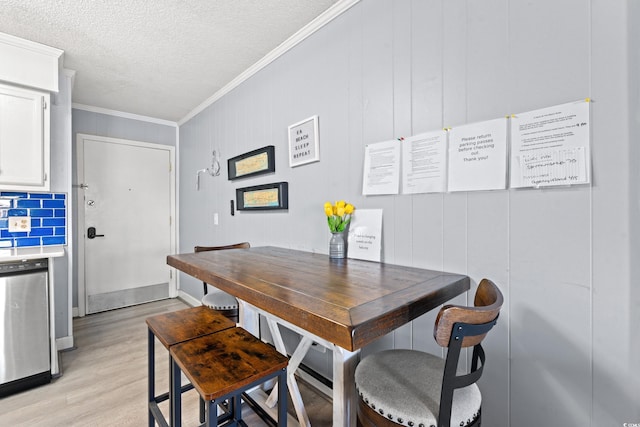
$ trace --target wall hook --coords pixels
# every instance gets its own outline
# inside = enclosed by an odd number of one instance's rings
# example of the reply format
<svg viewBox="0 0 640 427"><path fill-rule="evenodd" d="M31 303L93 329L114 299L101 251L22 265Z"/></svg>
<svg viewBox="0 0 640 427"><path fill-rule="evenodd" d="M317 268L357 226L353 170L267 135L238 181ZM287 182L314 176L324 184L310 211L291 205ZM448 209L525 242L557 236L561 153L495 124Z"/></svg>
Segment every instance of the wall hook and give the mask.
<svg viewBox="0 0 640 427"><path fill-rule="evenodd" d="M212 155L211 166L207 168L198 170L196 173L196 190L199 191L200 181L200 174L206 173L213 177L220 175L220 169L221 169L216 150L213 150Z"/></svg>

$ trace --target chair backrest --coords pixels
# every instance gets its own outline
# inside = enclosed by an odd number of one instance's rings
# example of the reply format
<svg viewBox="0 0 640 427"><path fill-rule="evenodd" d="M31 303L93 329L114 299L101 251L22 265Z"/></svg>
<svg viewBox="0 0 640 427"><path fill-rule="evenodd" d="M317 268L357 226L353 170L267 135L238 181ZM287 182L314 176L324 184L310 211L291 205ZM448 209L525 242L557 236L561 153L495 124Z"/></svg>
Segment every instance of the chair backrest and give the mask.
<svg viewBox="0 0 640 427"><path fill-rule="evenodd" d="M455 389L465 387L477 382L482 374L485 361L485 355L481 343L488 332L495 324L504 300L501 291L493 282L483 278L478 287L475 295L473 307L450 305L444 306L440 311L436 319L434 330L434 336L439 345L448 348L442 385L438 422L438 427L450 426L453 397ZM462 348L473 346L470 370L465 374L458 374L459 361Z"/></svg>
<svg viewBox="0 0 640 427"><path fill-rule="evenodd" d="M209 251L213 251L233 249L243 249L250 248L249 242L238 243L229 245L217 246L194 246L194 253ZM206 295L208 294L207 283L203 281L203 294Z"/></svg>
<svg viewBox="0 0 640 427"><path fill-rule="evenodd" d="M219 246L194 246L194 252L213 251L217 250L238 249L250 248L249 242L238 243L229 245Z"/></svg>
<svg viewBox="0 0 640 427"><path fill-rule="evenodd" d="M443 347L449 347L453 325L456 323L462 323L474 325L484 324L496 319L503 303L503 295L497 286L491 281L487 279L483 279L480 283L477 289L474 300L474 307L461 306L455 305L446 305L442 307L436 319L434 329L434 337L437 343ZM484 339L486 333L479 335L471 335L465 336L462 343L462 347L468 347L477 345Z"/></svg>

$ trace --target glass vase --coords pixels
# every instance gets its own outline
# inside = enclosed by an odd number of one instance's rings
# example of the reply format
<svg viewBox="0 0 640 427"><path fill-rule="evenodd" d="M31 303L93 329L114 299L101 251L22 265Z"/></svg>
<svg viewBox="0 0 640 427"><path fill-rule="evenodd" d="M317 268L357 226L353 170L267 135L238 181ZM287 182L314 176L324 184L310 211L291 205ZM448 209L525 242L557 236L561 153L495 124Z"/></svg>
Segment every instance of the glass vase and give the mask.
<svg viewBox="0 0 640 427"><path fill-rule="evenodd" d="M332 234L329 245L329 255L330 259L342 259L346 258L347 250L347 243L344 236L344 232L337 232Z"/></svg>

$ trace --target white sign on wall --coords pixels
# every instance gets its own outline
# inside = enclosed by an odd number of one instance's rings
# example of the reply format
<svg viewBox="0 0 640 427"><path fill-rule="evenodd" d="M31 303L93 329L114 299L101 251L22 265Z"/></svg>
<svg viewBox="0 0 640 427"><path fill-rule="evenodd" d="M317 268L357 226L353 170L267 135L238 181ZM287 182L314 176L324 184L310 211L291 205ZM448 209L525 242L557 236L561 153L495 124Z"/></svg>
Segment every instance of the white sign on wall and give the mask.
<svg viewBox="0 0 640 427"><path fill-rule="evenodd" d="M590 101L584 100L513 115L511 122L511 139L512 143L510 184L512 188L579 184L590 183L590 111Z"/></svg>
<svg viewBox="0 0 640 427"><path fill-rule="evenodd" d="M446 190L446 162L447 132L443 130L425 133L402 139L402 194L408 194L442 192Z"/></svg>
<svg viewBox="0 0 640 427"><path fill-rule="evenodd" d="M399 140L392 140L373 144L368 144L365 148L363 185L363 195L371 195L398 194L399 190L401 154L401 148Z"/></svg>
<svg viewBox="0 0 640 427"><path fill-rule="evenodd" d="M289 159L290 167L294 167L313 162L319 161L319 137L318 116L313 116L288 127L289 141Z"/></svg>
<svg viewBox="0 0 640 427"><path fill-rule="evenodd" d="M449 137L448 191L468 191L506 189L507 167L507 117L491 120L462 126L451 129Z"/></svg>

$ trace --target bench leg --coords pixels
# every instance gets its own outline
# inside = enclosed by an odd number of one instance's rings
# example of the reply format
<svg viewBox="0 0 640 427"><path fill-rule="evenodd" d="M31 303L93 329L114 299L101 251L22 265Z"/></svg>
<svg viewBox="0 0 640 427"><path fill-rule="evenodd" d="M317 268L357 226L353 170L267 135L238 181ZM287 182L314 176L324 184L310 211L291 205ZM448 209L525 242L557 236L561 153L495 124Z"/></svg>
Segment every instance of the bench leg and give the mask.
<svg viewBox="0 0 640 427"><path fill-rule="evenodd" d="M288 401L287 394L287 380L286 382L287 374L287 370L286 367L278 377L278 427L287 427L287 402Z"/></svg>
<svg viewBox="0 0 640 427"><path fill-rule="evenodd" d="M206 404L207 408L205 412L206 418L206 426L209 427L216 427L217 425L217 404L213 401L207 401Z"/></svg>
<svg viewBox="0 0 640 427"><path fill-rule="evenodd" d="M242 409L241 392L239 392L239 393L231 398L230 399L233 403L233 416L235 420L241 420L242 414Z"/></svg>
<svg viewBox="0 0 640 427"><path fill-rule="evenodd" d="M155 358L154 335L150 329L148 329L148 418L148 427L155 427L155 422L154 417L151 410L151 403L155 401Z"/></svg>
<svg viewBox="0 0 640 427"><path fill-rule="evenodd" d="M171 427L181 427L181 387L181 371L177 363L176 364L170 355L170 365L172 366L170 378L170 407Z"/></svg>

